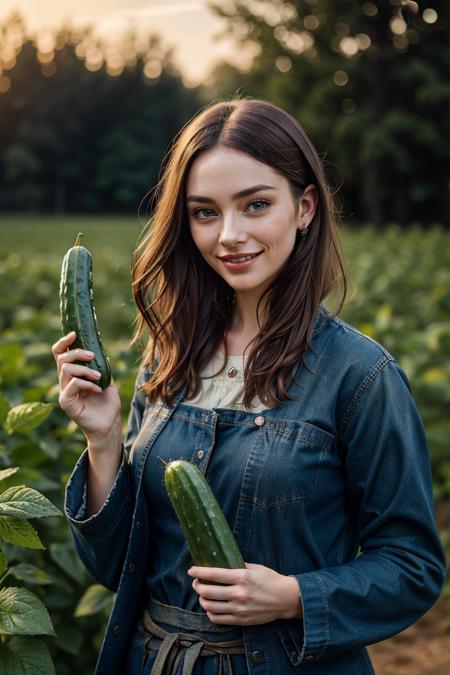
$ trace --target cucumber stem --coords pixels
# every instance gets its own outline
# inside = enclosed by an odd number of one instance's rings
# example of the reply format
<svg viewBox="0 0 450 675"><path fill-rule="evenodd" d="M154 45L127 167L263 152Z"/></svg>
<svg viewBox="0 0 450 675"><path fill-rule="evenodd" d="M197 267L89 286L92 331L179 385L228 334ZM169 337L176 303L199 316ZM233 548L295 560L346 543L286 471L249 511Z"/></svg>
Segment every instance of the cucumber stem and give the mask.
<svg viewBox="0 0 450 675"><path fill-rule="evenodd" d="M75 246L79 246L84 235L82 234L84 233L78 233L75 244Z"/></svg>

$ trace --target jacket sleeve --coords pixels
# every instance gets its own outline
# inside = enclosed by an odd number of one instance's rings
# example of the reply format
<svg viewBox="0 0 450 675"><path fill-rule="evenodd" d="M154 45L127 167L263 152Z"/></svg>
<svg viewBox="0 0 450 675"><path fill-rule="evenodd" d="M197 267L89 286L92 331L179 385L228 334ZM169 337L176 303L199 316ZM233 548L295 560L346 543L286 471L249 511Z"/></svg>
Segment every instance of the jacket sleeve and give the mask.
<svg viewBox="0 0 450 675"><path fill-rule="evenodd" d="M298 583L303 607L303 639L300 660L313 661L329 657L386 639L411 625L433 605L441 593L445 576L445 554L435 522L429 451L422 421L412 396L406 375L395 360L386 359L367 375L355 393L345 417L345 429L341 429L341 444L347 478L347 487L360 551L355 559L342 565L294 575Z"/></svg>
<svg viewBox="0 0 450 675"><path fill-rule="evenodd" d="M140 428L145 404L145 397L139 387L145 380L145 370L141 367L136 378L122 451L122 460L116 478L104 503L98 512L87 518L84 517L86 500L86 480L88 468L88 452L86 448L77 462L66 486L64 507L65 513L73 538L78 555L87 569L97 581L111 590L116 591L126 554L134 507L135 498L131 472L133 467L129 461L131 448Z"/></svg>

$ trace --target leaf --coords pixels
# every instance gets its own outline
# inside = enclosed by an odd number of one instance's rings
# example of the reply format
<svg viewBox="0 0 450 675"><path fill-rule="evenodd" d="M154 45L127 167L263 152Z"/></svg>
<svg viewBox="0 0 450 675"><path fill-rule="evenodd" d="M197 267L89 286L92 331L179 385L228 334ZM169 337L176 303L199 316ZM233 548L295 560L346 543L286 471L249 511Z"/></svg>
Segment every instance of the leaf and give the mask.
<svg viewBox="0 0 450 675"><path fill-rule="evenodd" d="M36 402L30 402L17 405L9 410L5 423L5 430L10 435L16 432L26 433L31 431L40 425L50 414L55 407L53 404Z"/></svg>
<svg viewBox="0 0 450 675"><path fill-rule="evenodd" d="M87 588L80 600L75 610L74 615L76 617L81 617L99 613L101 611L106 608L111 608L113 598L113 594L110 590L99 584L93 584Z"/></svg>
<svg viewBox="0 0 450 675"><path fill-rule="evenodd" d="M47 610L42 601L33 593L27 589L21 588L8 587L0 589L0 634L37 635L37 634L54 636L55 634L51 620Z"/></svg>
<svg viewBox="0 0 450 675"><path fill-rule="evenodd" d="M43 495L32 488L21 486L14 486L9 488L0 495L0 515L9 516L13 516L17 518L30 518L62 515L61 511L56 507Z"/></svg>
<svg viewBox="0 0 450 675"><path fill-rule="evenodd" d="M1 481L13 475L19 471L19 467L12 467L2 470L0 470L0 481Z"/></svg>
<svg viewBox="0 0 450 675"><path fill-rule="evenodd" d="M11 448L12 459L15 464L23 468L37 467L49 460L42 450L38 443L31 441L30 437L22 436L14 436L14 443Z"/></svg>
<svg viewBox="0 0 450 675"><path fill-rule="evenodd" d="M36 531L27 520L7 517L8 516L0 516L0 538L9 543L18 546L35 549L45 549Z"/></svg>
<svg viewBox="0 0 450 675"><path fill-rule="evenodd" d="M0 345L0 378L4 383L17 382L23 373L25 366L25 361L22 346L16 342L17 343L6 344Z"/></svg>
<svg viewBox="0 0 450 675"><path fill-rule="evenodd" d="M13 576L18 579L26 582L30 584L45 585L52 584L53 580L45 571L31 564L25 563L17 563L19 564L9 567L8 574Z"/></svg>
<svg viewBox="0 0 450 675"><path fill-rule="evenodd" d="M72 543L66 543L52 542L49 548L51 557L58 566L70 577L78 583L84 585L86 581L86 575L85 570L76 552Z"/></svg>
<svg viewBox="0 0 450 675"><path fill-rule="evenodd" d="M0 426L3 426L10 408L11 407L9 403L2 393L0 391Z"/></svg>
<svg viewBox="0 0 450 675"><path fill-rule="evenodd" d="M26 637L14 636L6 643L0 643L0 675L56 675L55 668L48 649L45 643L41 640Z"/></svg>

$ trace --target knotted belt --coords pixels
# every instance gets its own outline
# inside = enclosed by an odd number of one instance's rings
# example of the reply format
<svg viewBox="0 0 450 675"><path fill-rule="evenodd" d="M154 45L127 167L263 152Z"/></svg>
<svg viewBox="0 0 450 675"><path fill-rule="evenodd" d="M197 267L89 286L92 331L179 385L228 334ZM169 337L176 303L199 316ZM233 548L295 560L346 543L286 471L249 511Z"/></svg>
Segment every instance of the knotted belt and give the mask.
<svg viewBox="0 0 450 675"><path fill-rule="evenodd" d="M143 626L148 636L145 645L145 652L141 671L142 675L150 651L156 651L157 653L150 675L175 675L179 664L184 656L182 675L192 675L194 667L198 657L220 656L217 675L233 675L230 654L245 654L244 644L242 638L224 641L210 641L200 636L185 632L170 632L155 623L148 610L144 610ZM172 606L167 606L154 602L151 606L156 612L151 613L164 623L164 612L162 608L166 607L173 622L174 613L179 609L181 619L179 623L183 624L184 615L194 614ZM218 626L211 632L217 632ZM226 671L223 669L226 662Z"/></svg>

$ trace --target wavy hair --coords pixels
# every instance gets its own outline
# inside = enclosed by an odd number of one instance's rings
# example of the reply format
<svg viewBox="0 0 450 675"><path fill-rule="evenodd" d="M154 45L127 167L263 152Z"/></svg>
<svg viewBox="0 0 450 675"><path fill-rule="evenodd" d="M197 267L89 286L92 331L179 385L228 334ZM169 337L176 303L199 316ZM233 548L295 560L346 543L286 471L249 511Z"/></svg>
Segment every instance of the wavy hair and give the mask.
<svg viewBox="0 0 450 675"><path fill-rule="evenodd" d="M201 388L201 372L221 347L227 356L225 334L230 324L234 291L206 262L200 254L191 236L186 203L186 185L191 164L201 153L220 145L242 151L271 167L287 179L293 196L298 197L309 184L315 184L318 194L318 203L306 237L301 238L298 231L293 250L277 276L265 291L258 304L266 296L266 317L258 333L251 343L245 370L244 406L249 409L256 395L268 407L278 407L288 396L287 389L301 360L308 367L305 359L315 319L321 303L342 282L341 300L334 316L342 309L347 291L347 283L333 197L321 160L304 130L294 117L268 101L252 98L232 99L211 103L195 115L176 135L163 161L159 180L151 197L155 206L146 232L133 253L131 266L133 295L138 309L135 330L130 345L134 345L143 334L147 339L142 356L142 365L152 369L154 376L141 388L152 403L159 399L168 406L174 394L187 384L186 399L197 395Z"/></svg>

